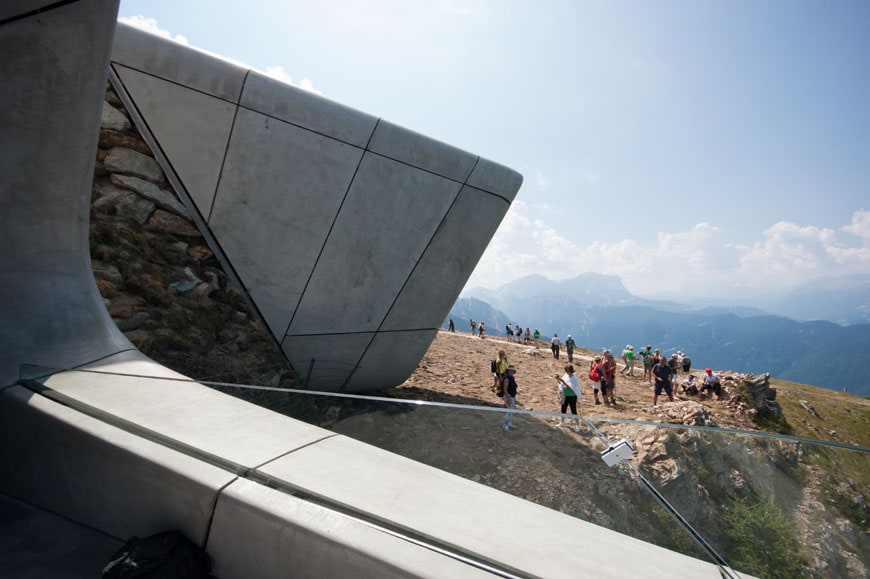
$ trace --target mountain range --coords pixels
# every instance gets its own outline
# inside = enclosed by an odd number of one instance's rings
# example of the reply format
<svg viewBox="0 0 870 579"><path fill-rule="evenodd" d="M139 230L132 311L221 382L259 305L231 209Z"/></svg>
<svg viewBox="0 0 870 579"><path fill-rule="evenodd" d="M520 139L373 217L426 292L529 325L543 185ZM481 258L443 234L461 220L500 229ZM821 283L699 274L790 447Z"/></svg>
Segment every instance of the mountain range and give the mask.
<svg viewBox="0 0 870 579"><path fill-rule="evenodd" d="M573 278L555 281L539 275L525 276L493 290L482 288L466 290L454 305L449 316L460 330L470 330L469 320L485 321L489 335L504 336L506 324L539 329L547 340L556 333L564 340L570 334L579 346L598 351L608 348L619 356L626 345L633 344L636 350L648 344L668 355L681 350L690 356L696 368L710 367L754 374L770 373L774 378L866 395L870 394L870 370L864 354L870 350L870 323L843 325L825 320L800 321L752 307L732 306L701 307L663 300L651 300L635 296L628 291L617 276L586 273ZM781 301L796 307L802 295L805 307L810 298L830 304L853 303L867 287L857 283L851 291L838 293L821 285L794 293L791 300Z"/></svg>

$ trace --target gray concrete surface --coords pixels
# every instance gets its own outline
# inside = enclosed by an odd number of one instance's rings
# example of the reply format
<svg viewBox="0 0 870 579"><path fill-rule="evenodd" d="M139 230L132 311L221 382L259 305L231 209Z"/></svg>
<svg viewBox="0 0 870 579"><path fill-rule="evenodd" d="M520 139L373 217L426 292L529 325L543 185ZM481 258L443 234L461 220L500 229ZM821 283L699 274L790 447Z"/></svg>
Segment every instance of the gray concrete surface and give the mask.
<svg viewBox="0 0 870 579"><path fill-rule="evenodd" d="M399 347L386 357L377 349L381 332L411 332L417 335L435 335L521 185L522 177L515 171L404 128L178 44L119 25L111 64L123 99L139 118L139 128L151 136L167 173L172 175L213 237L213 250L234 272L290 362L300 368L315 367L309 386L322 390L369 391L400 384L411 372L425 350Z"/></svg>
<svg viewBox="0 0 870 579"><path fill-rule="evenodd" d="M123 542L115 538L68 519L0 493L0 573L5 578L24 579L93 578L99 577L104 566Z"/></svg>
<svg viewBox="0 0 870 579"><path fill-rule="evenodd" d="M87 223L101 111L117 2L80 1L0 25L0 171L0 245L3 249L0 267L0 387L17 379L21 362L66 368L132 347L113 324L96 289L90 267ZM44 4L19 2L14 5L24 12Z"/></svg>

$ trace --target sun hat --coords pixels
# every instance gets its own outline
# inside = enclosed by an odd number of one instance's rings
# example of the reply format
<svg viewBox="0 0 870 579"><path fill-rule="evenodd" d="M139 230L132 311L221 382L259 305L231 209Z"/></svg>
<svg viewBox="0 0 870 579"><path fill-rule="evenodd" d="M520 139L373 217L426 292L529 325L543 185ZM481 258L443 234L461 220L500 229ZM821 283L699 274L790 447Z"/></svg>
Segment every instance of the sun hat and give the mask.
<svg viewBox="0 0 870 579"><path fill-rule="evenodd" d="M509 365L506 371L508 372L512 371L516 372L516 367L513 365Z"/></svg>
<svg viewBox="0 0 870 579"><path fill-rule="evenodd" d="M705 373L709 374L713 372L712 371L710 368L706 368L705 371Z"/></svg>

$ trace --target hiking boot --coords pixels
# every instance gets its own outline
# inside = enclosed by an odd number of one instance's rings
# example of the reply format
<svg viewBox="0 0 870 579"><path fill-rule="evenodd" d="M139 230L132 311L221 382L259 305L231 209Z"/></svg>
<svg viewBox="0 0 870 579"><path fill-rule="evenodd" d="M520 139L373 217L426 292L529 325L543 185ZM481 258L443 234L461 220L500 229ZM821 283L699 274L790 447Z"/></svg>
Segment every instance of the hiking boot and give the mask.
<svg viewBox="0 0 870 579"><path fill-rule="evenodd" d="M562 427L563 425L563 421L560 420L556 425L556 427Z"/></svg>
<svg viewBox="0 0 870 579"><path fill-rule="evenodd" d="M596 405L600 405L601 403L601 401L597 399L596 399L594 403Z"/></svg>

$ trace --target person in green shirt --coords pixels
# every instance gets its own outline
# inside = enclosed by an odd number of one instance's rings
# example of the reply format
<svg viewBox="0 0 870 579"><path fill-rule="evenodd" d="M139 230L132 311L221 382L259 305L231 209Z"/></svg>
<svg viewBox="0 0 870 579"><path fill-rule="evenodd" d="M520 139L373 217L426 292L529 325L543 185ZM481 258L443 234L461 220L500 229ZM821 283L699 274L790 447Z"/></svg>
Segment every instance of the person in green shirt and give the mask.
<svg viewBox="0 0 870 579"><path fill-rule="evenodd" d="M633 350L633 346L627 345L623 351L622 356L625 366L621 371L621 373L629 376L633 376L633 370L635 363L635 355Z"/></svg>

